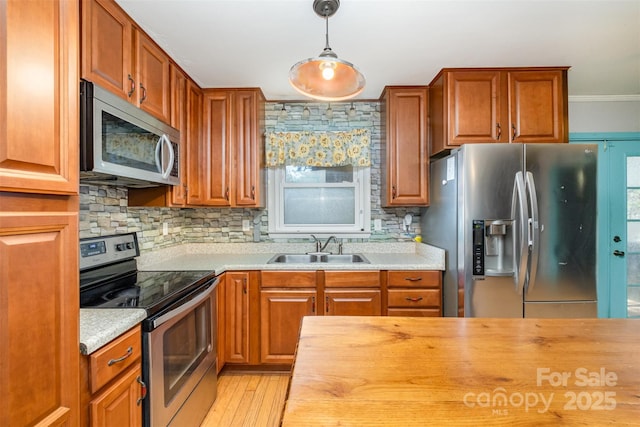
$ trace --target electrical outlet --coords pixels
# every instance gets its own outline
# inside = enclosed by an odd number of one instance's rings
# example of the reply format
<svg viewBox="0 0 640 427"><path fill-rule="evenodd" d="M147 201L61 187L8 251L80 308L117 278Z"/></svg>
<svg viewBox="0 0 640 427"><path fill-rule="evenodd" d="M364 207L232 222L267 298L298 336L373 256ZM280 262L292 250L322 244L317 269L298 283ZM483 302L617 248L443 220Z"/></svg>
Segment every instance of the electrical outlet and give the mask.
<svg viewBox="0 0 640 427"><path fill-rule="evenodd" d="M374 219L374 229L375 231L379 231L383 228L382 227L381 219Z"/></svg>
<svg viewBox="0 0 640 427"><path fill-rule="evenodd" d="M163 236L169 235L168 234L169 230L168 223L166 222L164 222L162 226L162 232Z"/></svg>
<svg viewBox="0 0 640 427"><path fill-rule="evenodd" d="M250 220L246 219L242 220L242 231L250 231Z"/></svg>

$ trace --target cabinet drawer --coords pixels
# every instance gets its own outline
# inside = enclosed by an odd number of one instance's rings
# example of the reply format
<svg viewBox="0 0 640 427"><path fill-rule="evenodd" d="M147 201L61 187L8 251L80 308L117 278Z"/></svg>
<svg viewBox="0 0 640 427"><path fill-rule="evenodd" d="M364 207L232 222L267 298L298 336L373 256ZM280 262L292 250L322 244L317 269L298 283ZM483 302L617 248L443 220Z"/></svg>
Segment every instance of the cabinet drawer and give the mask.
<svg viewBox="0 0 640 427"><path fill-rule="evenodd" d="M379 271L324 271L325 283L325 287L330 287L339 288L343 287L354 288L376 288L380 287L380 275Z"/></svg>
<svg viewBox="0 0 640 427"><path fill-rule="evenodd" d="M140 326L131 329L105 346L90 355L89 360L91 384L91 392L94 393L122 372L128 367L141 358L141 335Z"/></svg>
<svg viewBox="0 0 640 427"><path fill-rule="evenodd" d="M437 308L441 308L441 294L439 290L429 289L406 289L400 290L390 289L388 292L388 307L426 308L424 307Z"/></svg>
<svg viewBox="0 0 640 427"><path fill-rule="evenodd" d="M437 271L406 270L408 271L388 271L388 288L400 287L405 288L409 287L422 288L441 288L441 282L442 272Z"/></svg>
<svg viewBox="0 0 640 427"><path fill-rule="evenodd" d="M420 309L400 308L388 308L388 316L414 317L441 317L441 310L433 308Z"/></svg>
<svg viewBox="0 0 640 427"><path fill-rule="evenodd" d="M264 288L270 287L285 288L316 288L316 271L263 271L261 274L261 287Z"/></svg>

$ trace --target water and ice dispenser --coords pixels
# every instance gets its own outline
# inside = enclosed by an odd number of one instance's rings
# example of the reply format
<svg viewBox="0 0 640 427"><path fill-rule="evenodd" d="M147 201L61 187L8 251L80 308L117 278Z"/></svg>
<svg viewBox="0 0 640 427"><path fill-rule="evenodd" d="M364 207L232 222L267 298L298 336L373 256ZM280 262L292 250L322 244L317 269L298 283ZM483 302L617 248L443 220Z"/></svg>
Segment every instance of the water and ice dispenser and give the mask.
<svg viewBox="0 0 640 427"><path fill-rule="evenodd" d="M509 219L485 219L483 220L473 220L472 228L473 250L473 264L472 275L476 278L481 278L485 276L512 276L514 273L514 221Z"/></svg>

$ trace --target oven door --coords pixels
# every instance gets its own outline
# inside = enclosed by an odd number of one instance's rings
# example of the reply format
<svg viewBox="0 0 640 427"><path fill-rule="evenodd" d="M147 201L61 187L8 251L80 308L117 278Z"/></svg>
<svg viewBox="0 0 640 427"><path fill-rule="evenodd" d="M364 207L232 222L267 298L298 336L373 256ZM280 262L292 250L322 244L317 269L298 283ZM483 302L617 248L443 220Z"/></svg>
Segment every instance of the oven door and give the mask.
<svg viewBox="0 0 640 427"><path fill-rule="evenodd" d="M169 311L145 320L145 331L143 337L143 349L144 357L143 372L149 388L144 410L144 426L191 425L200 425L216 396L217 387L216 368L216 296L215 289L218 279L214 279L187 296Z"/></svg>

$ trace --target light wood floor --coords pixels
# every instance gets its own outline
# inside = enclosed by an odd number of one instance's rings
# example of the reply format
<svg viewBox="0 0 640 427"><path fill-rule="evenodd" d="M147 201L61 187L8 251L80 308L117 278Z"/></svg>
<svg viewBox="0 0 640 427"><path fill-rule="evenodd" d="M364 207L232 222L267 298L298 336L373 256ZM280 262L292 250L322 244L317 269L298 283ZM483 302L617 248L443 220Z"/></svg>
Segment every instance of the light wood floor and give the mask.
<svg viewBox="0 0 640 427"><path fill-rule="evenodd" d="M218 378L218 392L216 400L200 427L224 427L228 426L275 427L279 426L284 404L290 372L247 372L227 371L223 370Z"/></svg>

